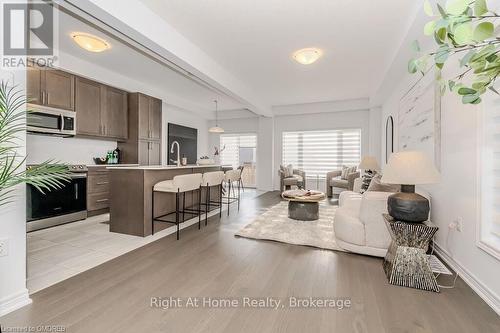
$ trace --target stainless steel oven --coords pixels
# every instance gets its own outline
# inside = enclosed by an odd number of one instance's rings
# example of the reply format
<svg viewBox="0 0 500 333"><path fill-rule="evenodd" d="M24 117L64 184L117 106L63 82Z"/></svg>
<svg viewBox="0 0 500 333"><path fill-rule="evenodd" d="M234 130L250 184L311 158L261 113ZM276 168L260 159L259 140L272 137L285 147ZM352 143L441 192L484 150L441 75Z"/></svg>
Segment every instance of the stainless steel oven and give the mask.
<svg viewBox="0 0 500 333"><path fill-rule="evenodd" d="M31 185L27 185L27 232L32 231L87 218L87 167L82 165L69 166L71 173L71 180L63 188L55 190L48 191L44 194L39 191Z"/></svg>
<svg viewBox="0 0 500 333"><path fill-rule="evenodd" d="M30 112L27 117L27 132L50 135L66 137L70 137L76 135L76 112L64 110L55 109L47 107L44 107L32 104L28 104L28 108Z"/></svg>

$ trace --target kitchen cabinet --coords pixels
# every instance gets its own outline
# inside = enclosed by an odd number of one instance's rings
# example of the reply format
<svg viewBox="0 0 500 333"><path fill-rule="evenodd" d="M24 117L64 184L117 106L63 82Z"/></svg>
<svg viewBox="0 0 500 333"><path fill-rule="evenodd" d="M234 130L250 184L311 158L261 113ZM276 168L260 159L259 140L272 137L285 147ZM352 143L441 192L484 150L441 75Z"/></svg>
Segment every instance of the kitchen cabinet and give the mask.
<svg viewBox="0 0 500 333"><path fill-rule="evenodd" d="M61 109L75 111L75 75L60 70L52 69L45 69L38 67L29 67L27 73L27 95L30 103Z"/></svg>
<svg viewBox="0 0 500 333"><path fill-rule="evenodd" d="M77 112L77 120L76 125L77 135L102 136L101 113L101 105L102 85L97 82L79 77L76 77L76 97L75 108Z"/></svg>
<svg viewBox="0 0 500 333"><path fill-rule="evenodd" d="M148 140L161 140L161 119L162 101L158 99L139 93L137 96L137 106L139 126L139 139Z"/></svg>
<svg viewBox="0 0 500 333"><path fill-rule="evenodd" d="M87 189L87 211L90 216L104 213L109 210L109 194L110 190L109 185L109 170L104 166L91 166L88 168Z"/></svg>
<svg viewBox="0 0 500 333"><path fill-rule="evenodd" d="M104 136L121 140L127 139L128 135L128 108L127 93L122 90L107 86L104 86L104 106L101 113L101 121L103 128Z"/></svg>
<svg viewBox="0 0 500 333"><path fill-rule="evenodd" d="M160 165L161 163L161 150L160 141L150 141L149 144L149 160L148 158L149 165Z"/></svg>
<svg viewBox="0 0 500 333"><path fill-rule="evenodd" d="M128 136L128 119L127 92L88 79L77 77L76 82L76 96L75 109L77 113L77 135L92 136L120 140L126 140Z"/></svg>
<svg viewBox="0 0 500 333"><path fill-rule="evenodd" d="M132 93L128 95L128 104L129 110L128 115L129 133L127 140L118 144L121 151L122 163L128 163L144 165L161 165L161 153L162 121L161 117L162 107L162 100L140 93Z"/></svg>
<svg viewBox="0 0 500 333"><path fill-rule="evenodd" d="M161 114L162 110L162 101L158 99L154 98L150 98L149 109L149 122L150 134L150 138L154 140L161 140L161 136L162 116Z"/></svg>

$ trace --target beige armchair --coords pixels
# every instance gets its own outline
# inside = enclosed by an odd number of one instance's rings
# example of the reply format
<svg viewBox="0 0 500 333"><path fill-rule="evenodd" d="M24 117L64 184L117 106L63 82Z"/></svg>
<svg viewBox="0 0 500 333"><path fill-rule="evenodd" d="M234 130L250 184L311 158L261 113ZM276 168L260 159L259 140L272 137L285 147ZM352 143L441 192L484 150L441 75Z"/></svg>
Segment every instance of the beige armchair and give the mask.
<svg viewBox="0 0 500 333"><path fill-rule="evenodd" d="M360 177L360 172L355 172L348 174L347 179L341 179L342 170L338 170L336 171L332 171L327 173L326 180L326 192L328 197L332 197L334 188L347 191L352 191L354 187L355 178L356 179Z"/></svg>
<svg viewBox="0 0 500 333"><path fill-rule="evenodd" d="M283 170L279 169L278 171L280 179L280 191L283 192L283 191L291 189L291 186L296 186L300 188L305 189L306 187L306 175L304 171L298 169L294 169L293 172L293 176L287 177L285 177L285 174Z"/></svg>

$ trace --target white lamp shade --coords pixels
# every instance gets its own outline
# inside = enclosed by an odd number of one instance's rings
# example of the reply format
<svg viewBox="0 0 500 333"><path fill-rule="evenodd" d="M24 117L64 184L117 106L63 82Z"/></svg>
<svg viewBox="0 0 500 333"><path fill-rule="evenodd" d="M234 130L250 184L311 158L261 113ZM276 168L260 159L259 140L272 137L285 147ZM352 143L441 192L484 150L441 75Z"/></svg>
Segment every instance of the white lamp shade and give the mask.
<svg viewBox="0 0 500 333"><path fill-rule="evenodd" d="M423 152L415 151L403 151L391 155L381 180L383 183L394 184L408 185L431 184L439 182L440 175L433 163Z"/></svg>
<svg viewBox="0 0 500 333"><path fill-rule="evenodd" d="M371 156L364 156L358 168L362 170L372 170L370 171L380 170L379 164L378 163L375 157Z"/></svg>

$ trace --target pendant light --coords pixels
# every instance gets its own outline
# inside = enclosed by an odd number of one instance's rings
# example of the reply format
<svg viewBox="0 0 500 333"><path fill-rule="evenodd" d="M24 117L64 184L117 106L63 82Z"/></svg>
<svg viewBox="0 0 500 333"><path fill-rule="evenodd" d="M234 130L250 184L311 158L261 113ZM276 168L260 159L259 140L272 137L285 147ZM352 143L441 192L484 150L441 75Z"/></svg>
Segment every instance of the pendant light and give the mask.
<svg viewBox="0 0 500 333"><path fill-rule="evenodd" d="M215 109L216 121L215 127L213 127L209 128L209 132L212 133L224 133L224 129L218 126L218 101L216 100L214 100L215 105Z"/></svg>

